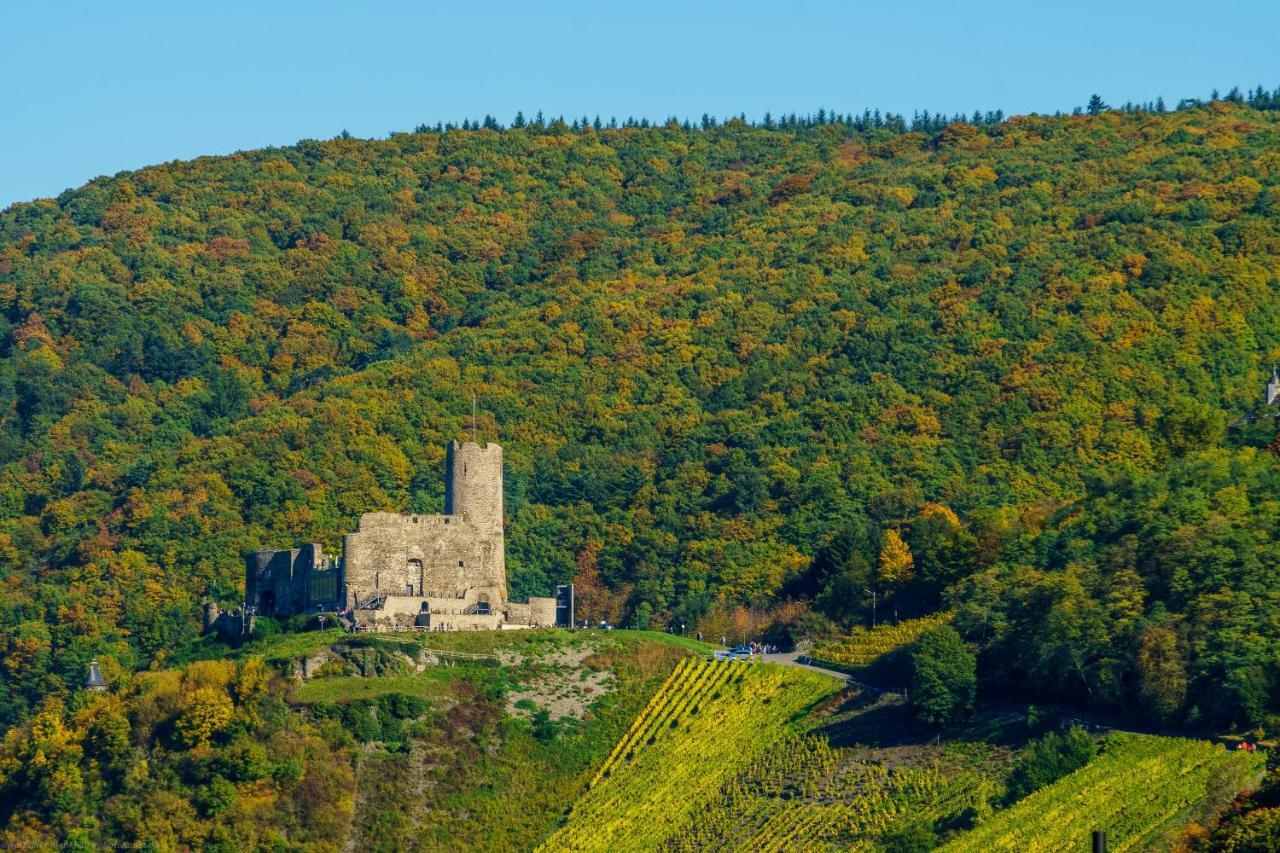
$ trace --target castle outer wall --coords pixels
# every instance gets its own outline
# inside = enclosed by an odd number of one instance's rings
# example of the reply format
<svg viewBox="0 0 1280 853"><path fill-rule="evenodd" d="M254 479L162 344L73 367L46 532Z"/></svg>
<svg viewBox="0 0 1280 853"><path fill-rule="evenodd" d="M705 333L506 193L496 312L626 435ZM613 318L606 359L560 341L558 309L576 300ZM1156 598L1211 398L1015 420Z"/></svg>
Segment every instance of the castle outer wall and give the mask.
<svg viewBox="0 0 1280 853"><path fill-rule="evenodd" d="M357 531L344 537L345 604L354 608L381 596L400 596L453 601L451 609L460 610L482 604L495 613L507 604L503 528L503 465L500 445L453 441L447 449L445 511L443 515L401 515L389 513L366 513L361 517Z"/></svg>
<svg viewBox="0 0 1280 853"><path fill-rule="evenodd" d="M506 601L505 569L501 556L502 541L479 529L463 515L422 515L404 516L388 513L367 513L361 517L358 530L344 537L345 602L347 607L358 607L380 596L399 596L449 600L456 608L486 602L495 610Z"/></svg>
<svg viewBox="0 0 1280 853"><path fill-rule="evenodd" d="M317 608L330 609L342 602L341 574L336 565L324 555L320 544L307 543L289 550L261 550L249 555L246 561L246 602L256 612L262 615L289 615L309 611Z"/></svg>
<svg viewBox="0 0 1280 853"><path fill-rule="evenodd" d="M503 450L496 443L454 442L447 449L445 477L445 514L412 515L381 512L363 513L355 531L344 536L343 557L337 563L324 557L318 545L303 545L288 551L259 551L247 557L246 592L251 612L275 616L341 608L349 610L352 623L361 630L462 630L507 627L551 626L556 624L555 599L534 597L524 604L507 601L503 523Z"/></svg>

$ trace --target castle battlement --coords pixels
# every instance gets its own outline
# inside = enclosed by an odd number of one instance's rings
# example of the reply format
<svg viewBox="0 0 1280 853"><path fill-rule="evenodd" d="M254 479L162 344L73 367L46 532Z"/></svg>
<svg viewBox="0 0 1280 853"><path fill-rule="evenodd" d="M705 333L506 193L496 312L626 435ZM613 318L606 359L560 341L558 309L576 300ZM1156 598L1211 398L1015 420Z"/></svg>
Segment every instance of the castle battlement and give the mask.
<svg viewBox="0 0 1280 853"><path fill-rule="evenodd" d="M441 528L451 525L464 525L468 523L465 517L461 515L426 514L420 515L404 515L387 512L370 512L362 514L357 524L357 532L367 532L377 529L400 528L407 524Z"/></svg>

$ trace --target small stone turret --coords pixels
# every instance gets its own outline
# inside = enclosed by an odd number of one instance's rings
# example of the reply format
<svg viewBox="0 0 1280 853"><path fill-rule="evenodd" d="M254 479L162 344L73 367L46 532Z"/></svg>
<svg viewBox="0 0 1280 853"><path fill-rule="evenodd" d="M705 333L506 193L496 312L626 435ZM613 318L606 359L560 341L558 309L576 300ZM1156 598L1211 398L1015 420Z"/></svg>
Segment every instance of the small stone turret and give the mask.
<svg viewBox="0 0 1280 853"><path fill-rule="evenodd" d="M203 609L204 616L203 623L203 631L207 634L213 631L218 621L221 614L221 610L217 604L213 602L205 602Z"/></svg>
<svg viewBox="0 0 1280 853"><path fill-rule="evenodd" d="M1280 374L1277 374L1277 370L1273 366L1273 374L1266 388L1266 406L1274 405L1280 397Z"/></svg>

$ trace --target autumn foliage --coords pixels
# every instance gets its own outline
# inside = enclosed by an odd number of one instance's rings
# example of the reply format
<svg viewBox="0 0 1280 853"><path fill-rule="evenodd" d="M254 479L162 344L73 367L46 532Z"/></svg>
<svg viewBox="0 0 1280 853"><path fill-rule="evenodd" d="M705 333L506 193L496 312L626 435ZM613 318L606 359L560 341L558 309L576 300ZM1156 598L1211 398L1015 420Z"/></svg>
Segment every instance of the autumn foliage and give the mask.
<svg viewBox="0 0 1280 853"><path fill-rule="evenodd" d="M1276 715L1280 540L1274 419L1259 401L1279 353L1280 113L1226 100L1177 110L963 122L831 122L604 128L559 124L395 134L384 140L335 139L139 169L0 212L0 721L27 725L50 696L68 697L92 657L125 672L161 663L196 634L201 601L240 602L244 552L314 540L333 550L366 510L440 511L442 447L468 431L471 393L479 394L479 432L507 447L508 568L517 598L579 578L586 617L661 628L798 600L846 628L871 622L872 602L905 620L946 608L978 655L984 688L1154 714L1173 724L1258 726ZM223 730L227 707L204 692L178 733L193 750Z"/></svg>

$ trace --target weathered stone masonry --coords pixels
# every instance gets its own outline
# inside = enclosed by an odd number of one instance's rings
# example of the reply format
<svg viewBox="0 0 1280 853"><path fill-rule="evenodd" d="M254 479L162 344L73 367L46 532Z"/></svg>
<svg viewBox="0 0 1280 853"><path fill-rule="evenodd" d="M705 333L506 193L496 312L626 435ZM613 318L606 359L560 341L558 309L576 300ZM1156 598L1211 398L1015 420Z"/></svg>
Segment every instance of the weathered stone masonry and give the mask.
<svg viewBox="0 0 1280 853"><path fill-rule="evenodd" d="M503 523L503 451L497 443L454 442L447 448L444 515L404 515L382 512L362 514L356 531L345 535L341 561L326 560L318 545L301 545L288 551L258 551L247 558L246 600L259 614L281 616L337 607L353 609L357 623L379 630L413 624L437 630L555 624L554 598L535 598L525 605L507 601Z"/></svg>

